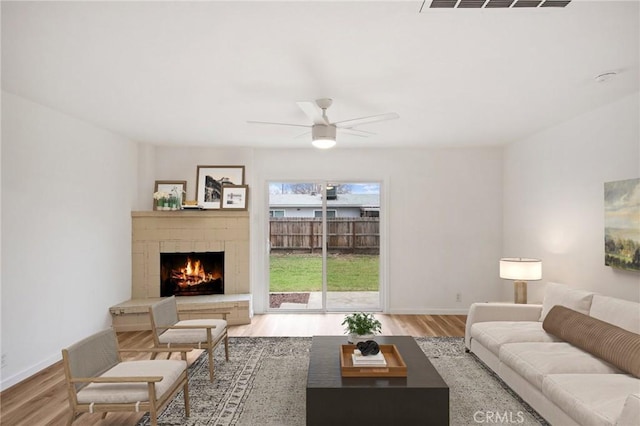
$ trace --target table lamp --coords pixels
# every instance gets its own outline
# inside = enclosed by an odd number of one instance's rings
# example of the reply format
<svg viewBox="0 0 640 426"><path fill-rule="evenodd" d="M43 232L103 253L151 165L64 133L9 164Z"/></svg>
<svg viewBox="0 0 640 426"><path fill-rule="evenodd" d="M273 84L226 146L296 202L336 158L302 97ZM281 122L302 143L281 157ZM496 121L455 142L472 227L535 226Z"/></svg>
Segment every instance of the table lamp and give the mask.
<svg viewBox="0 0 640 426"><path fill-rule="evenodd" d="M540 259L524 258L502 258L499 263L500 265L500 278L514 280L514 303L523 304L527 303L527 284L525 280L529 281L534 280L540 280L542 277L542 263Z"/></svg>

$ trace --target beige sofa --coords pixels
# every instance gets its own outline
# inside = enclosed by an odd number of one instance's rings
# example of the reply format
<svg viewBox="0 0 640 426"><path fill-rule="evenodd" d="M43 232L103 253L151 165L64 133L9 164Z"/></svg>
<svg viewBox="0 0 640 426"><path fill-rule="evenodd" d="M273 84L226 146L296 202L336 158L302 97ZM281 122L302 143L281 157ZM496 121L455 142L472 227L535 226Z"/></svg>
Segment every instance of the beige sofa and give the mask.
<svg viewBox="0 0 640 426"><path fill-rule="evenodd" d="M625 343L627 361L635 365L640 356L637 349L640 330L640 303L605 296L555 283L547 283L543 305L500 303L475 303L470 308L466 324L465 345L523 399L552 425L570 426L608 425L633 426L640 425L640 379L591 353L561 339L547 331L551 316L545 324L544 320L555 305L569 307L575 315L588 319L595 318L604 322L605 327L625 333L634 345L629 353L629 343ZM597 341L607 341L598 335Z"/></svg>

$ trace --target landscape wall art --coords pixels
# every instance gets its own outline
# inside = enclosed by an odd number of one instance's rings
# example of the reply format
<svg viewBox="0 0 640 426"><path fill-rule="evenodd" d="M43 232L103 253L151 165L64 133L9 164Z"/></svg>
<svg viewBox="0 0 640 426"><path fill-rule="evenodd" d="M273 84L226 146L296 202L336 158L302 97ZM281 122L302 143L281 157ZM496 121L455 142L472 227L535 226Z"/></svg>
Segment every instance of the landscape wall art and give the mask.
<svg viewBox="0 0 640 426"><path fill-rule="evenodd" d="M640 178L604 183L605 232L605 265L624 270L640 272Z"/></svg>

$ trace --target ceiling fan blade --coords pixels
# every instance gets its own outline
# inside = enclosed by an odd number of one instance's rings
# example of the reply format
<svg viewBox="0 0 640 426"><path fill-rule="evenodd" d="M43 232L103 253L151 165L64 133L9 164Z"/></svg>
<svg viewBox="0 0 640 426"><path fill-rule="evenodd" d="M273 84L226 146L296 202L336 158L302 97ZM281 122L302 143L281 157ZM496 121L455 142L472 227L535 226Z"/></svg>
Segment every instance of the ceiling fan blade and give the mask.
<svg viewBox="0 0 640 426"><path fill-rule="evenodd" d="M348 134L350 135L362 137L367 137L373 135L375 135L375 133L366 131L364 131L357 129L344 128L340 128L340 133Z"/></svg>
<svg viewBox="0 0 640 426"><path fill-rule="evenodd" d="M293 137L296 138L301 138L301 137L310 135L311 133L310 131L306 131L302 133L295 136Z"/></svg>
<svg viewBox="0 0 640 426"><path fill-rule="evenodd" d="M306 101L297 102L298 107L305 113L314 124L323 124L327 125L330 124L326 118L322 115L322 111L315 103Z"/></svg>
<svg viewBox="0 0 640 426"><path fill-rule="evenodd" d="M345 128L349 129L356 126L382 121L400 118L397 113L386 113L384 114L376 115L347 120L342 121L334 123L338 128Z"/></svg>
<svg viewBox="0 0 640 426"><path fill-rule="evenodd" d="M270 122L258 121L248 120L247 123L252 124L261 124L274 125L287 126L300 127L304 127L308 128L312 126L308 125L294 124L288 123Z"/></svg>

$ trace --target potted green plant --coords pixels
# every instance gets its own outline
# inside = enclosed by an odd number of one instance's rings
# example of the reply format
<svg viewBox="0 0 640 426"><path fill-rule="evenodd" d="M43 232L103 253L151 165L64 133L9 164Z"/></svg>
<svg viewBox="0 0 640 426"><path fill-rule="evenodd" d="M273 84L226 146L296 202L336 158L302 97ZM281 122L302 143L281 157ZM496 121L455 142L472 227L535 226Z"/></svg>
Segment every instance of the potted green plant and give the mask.
<svg viewBox="0 0 640 426"><path fill-rule="evenodd" d="M345 327L345 333L349 334L348 342L351 343L356 344L361 341L372 340L376 334L381 332L381 322L375 318L373 314L369 313L360 312L346 315L342 323Z"/></svg>

